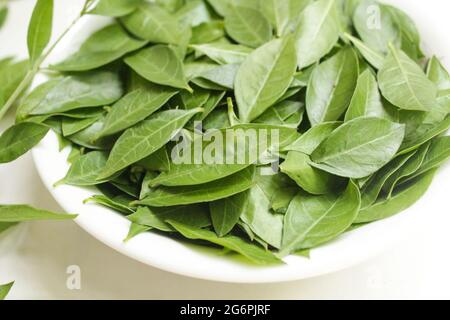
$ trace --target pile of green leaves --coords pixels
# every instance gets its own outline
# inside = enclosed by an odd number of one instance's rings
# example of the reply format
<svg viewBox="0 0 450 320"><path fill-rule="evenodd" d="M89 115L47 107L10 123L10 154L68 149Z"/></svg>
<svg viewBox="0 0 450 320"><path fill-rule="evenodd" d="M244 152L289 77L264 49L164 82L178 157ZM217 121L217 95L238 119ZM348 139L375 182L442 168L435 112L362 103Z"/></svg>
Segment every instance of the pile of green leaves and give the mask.
<svg viewBox="0 0 450 320"><path fill-rule="evenodd" d="M420 48L420 36L412 20L397 8L370 0L178 0L134 1L102 0L88 13L113 17L111 24L92 34L75 54L49 68L56 72L50 80L34 89L18 106L16 124L4 133L0 140L0 162L12 161L36 144L51 129L61 137L62 146L72 145L69 161L72 165L62 183L77 186L95 186L102 192L88 200L110 207L123 214L132 222L128 239L150 230L225 249L243 256L253 263L266 265L280 263L282 257L293 253L303 254L360 225L389 217L410 207L426 192L437 170L450 157L450 138L444 135L450 126L450 76L436 57L426 58ZM258 164L239 165L175 164L170 157L173 132L178 131L194 140L205 133L192 125L194 121L202 121L204 129L279 129L281 139L281 172L264 176ZM374 18L374 29L368 22Z"/></svg>

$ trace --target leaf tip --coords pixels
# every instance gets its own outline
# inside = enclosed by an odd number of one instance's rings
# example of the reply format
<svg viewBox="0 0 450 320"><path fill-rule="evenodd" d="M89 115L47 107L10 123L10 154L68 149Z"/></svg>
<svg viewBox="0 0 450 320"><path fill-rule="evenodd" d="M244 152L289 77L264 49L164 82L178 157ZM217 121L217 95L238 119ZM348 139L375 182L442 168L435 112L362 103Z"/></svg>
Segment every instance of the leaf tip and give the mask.
<svg viewBox="0 0 450 320"><path fill-rule="evenodd" d="M53 188L56 188L64 184L65 184L65 178L62 179L58 181L53 184Z"/></svg>
<svg viewBox="0 0 450 320"><path fill-rule="evenodd" d="M130 202L130 206L135 207L136 207L141 204L141 202L137 200L135 201Z"/></svg>

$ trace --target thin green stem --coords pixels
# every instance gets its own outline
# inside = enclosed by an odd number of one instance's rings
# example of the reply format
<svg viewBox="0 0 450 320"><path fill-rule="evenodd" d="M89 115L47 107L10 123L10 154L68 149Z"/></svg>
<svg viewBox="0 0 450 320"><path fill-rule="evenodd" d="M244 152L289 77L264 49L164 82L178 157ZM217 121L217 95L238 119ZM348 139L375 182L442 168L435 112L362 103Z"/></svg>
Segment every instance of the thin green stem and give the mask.
<svg viewBox="0 0 450 320"><path fill-rule="evenodd" d="M9 109L13 106L16 101L21 95L29 86L32 82L34 78L39 71L41 66L55 48L68 33L77 23L88 11L92 2L91 0L86 0L84 4L83 8L80 13L64 31L56 40L46 51L35 63L28 72L26 76L11 95L3 106L0 110L0 120L2 119Z"/></svg>

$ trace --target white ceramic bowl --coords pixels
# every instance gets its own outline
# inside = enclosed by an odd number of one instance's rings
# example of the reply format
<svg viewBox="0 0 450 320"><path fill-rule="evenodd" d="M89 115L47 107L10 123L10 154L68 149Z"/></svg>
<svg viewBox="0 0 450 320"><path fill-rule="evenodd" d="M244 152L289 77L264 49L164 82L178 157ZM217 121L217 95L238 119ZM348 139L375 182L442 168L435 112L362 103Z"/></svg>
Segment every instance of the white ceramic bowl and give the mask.
<svg viewBox="0 0 450 320"><path fill-rule="evenodd" d="M96 190L62 185L56 188L52 185L66 175L69 166L66 160L69 150L58 151L58 142L55 134L49 133L46 137L33 151L33 156L40 175L46 186L57 201L67 212L80 214L76 222L89 233L109 246L130 257L152 266L168 271L192 277L225 282L256 283L278 282L303 279L337 271L352 266L378 254L388 246L411 233L425 219L427 210L445 210L446 191L450 186L450 167L446 166L438 175L428 193L412 208L392 218L369 225L345 234L334 241L312 251L310 259L294 256L285 259L286 265L274 267L259 267L247 264L219 254L216 250L188 244L149 232L138 236L125 244L123 240L127 234L130 223L121 215L113 211L95 204L83 204L83 200L91 196ZM417 20L419 28L426 26L425 34L427 38L435 39L437 31L450 30L449 20L436 20L436 16L425 15L421 20L420 12L430 12L429 7L434 5L436 14L447 11L447 1L432 0L428 1L400 1L391 1L413 14L413 18ZM59 51L52 57L55 61L75 50L90 33L108 23L108 19L96 17L86 17L61 45ZM443 44L439 42L436 49L439 56L450 55ZM429 20L436 28L430 28ZM41 77L35 84L45 79Z"/></svg>

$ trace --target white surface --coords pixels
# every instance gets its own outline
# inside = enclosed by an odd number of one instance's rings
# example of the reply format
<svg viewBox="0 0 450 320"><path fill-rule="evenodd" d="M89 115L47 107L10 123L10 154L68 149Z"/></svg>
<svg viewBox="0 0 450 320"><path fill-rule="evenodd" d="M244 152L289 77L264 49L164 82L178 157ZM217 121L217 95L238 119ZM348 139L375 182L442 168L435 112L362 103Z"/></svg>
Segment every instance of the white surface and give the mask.
<svg viewBox="0 0 450 320"><path fill-rule="evenodd" d="M315 279L283 284L263 285L234 285L195 280L166 273L133 261L100 244L71 223L37 223L30 225L23 242L10 249L9 254L0 256L0 283L16 279L17 284L10 297L15 298L225 298L282 298L286 299L307 298L449 298L448 287L450 280L447 270L450 265L450 255L446 246L450 237L447 231L450 220L445 205L434 202L428 206L429 212L423 215L415 234L400 244L396 244L382 256L355 268ZM32 166L29 155L12 164L0 167L0 202L26 202L53 209L59 209L40 183ZM433 50L439 53L450 52L445 30L450 28L445 14L448 10L448 1L436 0L424 2L417 1L392 1L404 6L408 5L408 12L420 22L419 26L428 44L432 43ZM0 34L0 56L10 53L25 52L25 34L27 15L33 1L23 1L13 3L13 11L7 26ZM82 291L69 291L66 287L66 270L69 265L80 265L82 272ZM71 1L62 8L59 0L56 10L66 10L68 14L78 1ZM61 14L56 24L59 28L70 20L67 15ZM446 187L439 190L444 196L449 182Z"/></svg>

